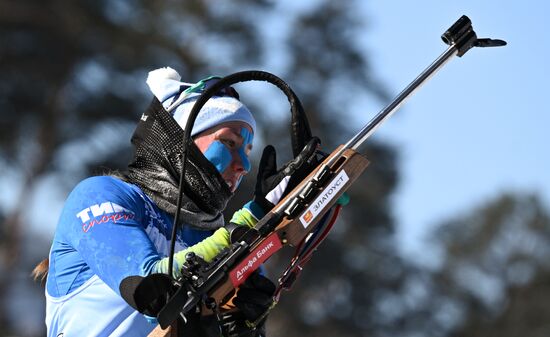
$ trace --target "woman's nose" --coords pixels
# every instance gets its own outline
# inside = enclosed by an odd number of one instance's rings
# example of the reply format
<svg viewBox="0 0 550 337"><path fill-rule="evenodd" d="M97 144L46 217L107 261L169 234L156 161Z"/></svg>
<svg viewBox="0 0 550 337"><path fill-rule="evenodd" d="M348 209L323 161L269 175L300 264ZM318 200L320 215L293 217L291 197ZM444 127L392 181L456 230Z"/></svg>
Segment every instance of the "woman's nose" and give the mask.
<svg viewBox="0 0 550 337"><path fill-rule="evenodd" d="M242 172L244 171L249 172L251 168L251 166L247 156L242 150L237 150L239 151L233 151L232 154L232 161L231 165L236 172Z"/></svg>

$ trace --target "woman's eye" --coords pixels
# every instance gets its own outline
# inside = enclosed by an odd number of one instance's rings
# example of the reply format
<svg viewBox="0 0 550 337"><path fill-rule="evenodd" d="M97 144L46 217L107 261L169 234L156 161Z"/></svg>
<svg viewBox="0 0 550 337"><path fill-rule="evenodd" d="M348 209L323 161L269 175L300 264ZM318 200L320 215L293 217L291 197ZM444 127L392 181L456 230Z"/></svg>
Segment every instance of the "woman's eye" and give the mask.
<svg viewBox="0 0 550 337"><path fill-rule="evenodd" d="M226 139L222 141L224 144L230 148L234 148L236 146L236 142L232 140L228 139Z"/></svg>

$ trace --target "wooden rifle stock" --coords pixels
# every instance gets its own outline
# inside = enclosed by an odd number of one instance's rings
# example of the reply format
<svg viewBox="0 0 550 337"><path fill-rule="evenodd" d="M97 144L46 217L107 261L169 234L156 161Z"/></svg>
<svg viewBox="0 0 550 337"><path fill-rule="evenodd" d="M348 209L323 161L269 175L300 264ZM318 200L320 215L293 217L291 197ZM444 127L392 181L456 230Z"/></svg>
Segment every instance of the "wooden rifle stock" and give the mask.
<svg viewBox="0 0 550 337"><path fill-rule="evenodd" d="M301 210L290 216L285 214L268 235L262 237L251 245L249 254L237 264L209 295L220 307L224 305L233 297L236 288L241 283L266 260L284 245L296 246L301 242L315 229L316 225L329 209L336 203L338 199L353 183L365 169L369 162L362 154L350 149L345 150L342 154L338 154L340 146L309 174L307 178L294 189L298 191L303 189L323 167L325 163L334 162L329 168L330 174L325 183L317 187L309 201L302 205ZM272 219L279 217L276 213L270 212L255 225L258 230ZM288 202L287 198L292 198L294 193L290 192L279 204ZM211 314L211 310L203 310L203 314ZM340 158L335 158L336 154Z"/></svg>
<svg viewBox="0 0 550 337"><path fill-rule="evenodd" d="M296 246L301 242L315 229L317 224L331 207L336 203L338 199L353 183L366 168L369 162L363 155L351 149L347 149L342 152L340 146L334 151L320 164L290 193L280 201L278 205L288 203L290 198L297 198L298 193L292 193L302 191L307 184L311 182L321 169L325 168L328 163L332 163L328 168L328 175L323 183L316 186L306 202L301 206L300 210L290 215L286 214L282 216L272 211L265 215L255 227L260 233L266 225L274 228L267 235L257 238L250 246L247 254L236 265L231 267L227 273L208 294L218 308L224 311L230 311L232 307L231 300L234 296L238 286L264 262L282 247L287 245ZM175 336L176 321L171 326L164 330L158 325L149 335L150 337L169 336ZM201 315L210 315L214 314L213 310L203 305ZM278 219L277 223L273 226L272 221Z"/></svg>

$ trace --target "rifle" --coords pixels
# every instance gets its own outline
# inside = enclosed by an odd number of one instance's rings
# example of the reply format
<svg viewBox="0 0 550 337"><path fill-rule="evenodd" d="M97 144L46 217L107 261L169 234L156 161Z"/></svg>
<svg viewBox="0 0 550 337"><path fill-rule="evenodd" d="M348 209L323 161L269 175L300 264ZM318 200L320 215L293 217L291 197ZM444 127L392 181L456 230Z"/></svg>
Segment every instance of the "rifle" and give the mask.
<svg viewBox="0 0 550 337"><path fill-rule="evenodd" d="M297 247L298 252L280 278L274 303L278 300L281 290L289 288L304 264L331 229L340 207L334 207L337 201L366 168L369 161L356 149L386 120L424 83L454 56L462 57L467 51L474 47L494 47L507 45L505 41L485 38L479 39L473 29L470 19L463 15L440 37L449 47L415 79L388 105L382 110L345 144L339 146L318 165L314 170L251 229L247 231L209 263L192 254L187 255L187 261L182 270L183 277L179 280L174 280L175 291L157 315L160 327L167 329L179 315L183 316L202 303L202 314L219 314L234 295L240 284L271 256L285 246ZM194 120L200 109L213 94L226 86L243 81L243 77L248 76L247 80L265 80L265 72L253 71L233 74L222 79L200 95L191 112L185 129L186 141L190 139L189 135ZM265 317L261 317L250 326L253 326ZM166 335L166 330L154 330Z"/></svg>

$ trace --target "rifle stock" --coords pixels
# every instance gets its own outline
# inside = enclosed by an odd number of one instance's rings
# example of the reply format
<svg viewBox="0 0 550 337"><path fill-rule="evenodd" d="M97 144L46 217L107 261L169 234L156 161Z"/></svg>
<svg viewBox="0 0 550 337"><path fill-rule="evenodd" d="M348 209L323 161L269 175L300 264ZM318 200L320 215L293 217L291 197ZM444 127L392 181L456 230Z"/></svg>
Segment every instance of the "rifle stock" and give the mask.
<svg viewBox="0 0 550 337"><path fill-rule="evenodd" d="M338 199L353 183L366 168L369 162L363 155L353 150L348 149L338 155L341 145L309 174L307 178L282 200L279 204L289 203L289 198L296 198L305 187L327 163L333 163L329 168L330 176L322 186L316 187L314 193L309 196L310 201L303 204L300 211L293 215L284 215L274 227L270 234L259 239L250 246L249 253L229 271L228 275L209 293L209 297L215 300L219 307L225 305L233 296L237 287L264 262L282 247L287 245L296 246L301 242L315 229L316 225L329 209L336 203ZM272 211L259 221L255 228L260 231L270 220L280 218L278 214ZM203 315L213 314L211 310L204 308Z"/></svg>
<svg viewBox="0 0 550 337"><path fill-rule="evenodd" d="M332 161L335 163L329 168L334 178L323 188L319 192L316 199L306 205L306 209L301 212L299 216L291 218L285 217L275 229L283 243L287 243L292 246L297 246L315 227L319 220L323 218L324 214L336 203L338 199L344 192L348 190L355 181L366 168L369 163L365 156L349 148ZM317 172L317 170L324 164L320 164L318 168L311 173L296 189L300 190ZM331 156L324 161L327 163L331 160ZM336 154L339 148L332 153Z"/></svg>
<svg viewBox="0 0 550 337"><path fill-rule="evenodd" d="M343 193L348 190L358 177L365 170L369 163L365 156L351 149L342 150L342 145L335 150L320 164L296 187L273 208L277 210L279 205L293 204L291 199L301 199L300 209L292 214L281 214L275 211L271 211L262 218L255 227L256 233L266 233L262 236L254 235L247 237L253 241L249 244L243 242L238 248L246 247L245 252L238 258L222 260L218 273L212 273L213 278L219 277L219 281L212 283L206 291L210 303L216 305L207 307L203 302L201 314L205 316L214 314L212 307L224 312L231 311L233 307L231 301L240 285L270 257L284 246L297 246L315 229L317 224ZM328 174L322 183L312 186L313 191L304 199L300 196L308 184L315 180L321 170L327 170ZM173 335L169 328L163 330L160 324L149 336L166 336ZM159 315L159 322L166 322L160 318L166 314L175 318L173 310L167 310ZM175 322L170 325L175 329ZM224 272L221 278L219 272ZM170 302L165 308L169 308Z"/></svg>

